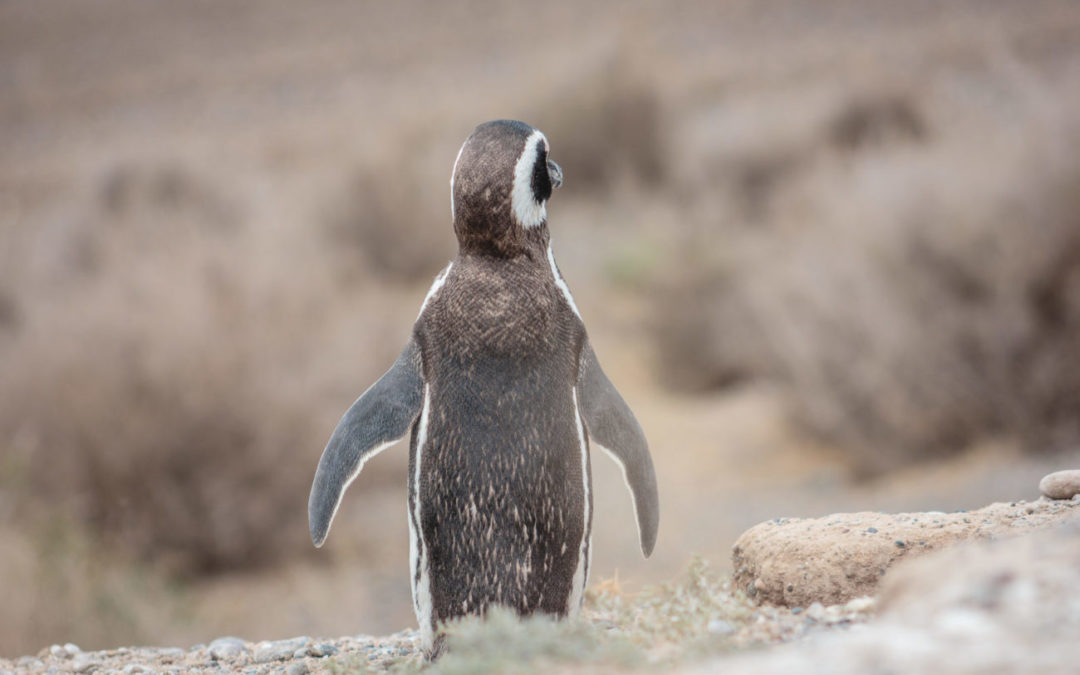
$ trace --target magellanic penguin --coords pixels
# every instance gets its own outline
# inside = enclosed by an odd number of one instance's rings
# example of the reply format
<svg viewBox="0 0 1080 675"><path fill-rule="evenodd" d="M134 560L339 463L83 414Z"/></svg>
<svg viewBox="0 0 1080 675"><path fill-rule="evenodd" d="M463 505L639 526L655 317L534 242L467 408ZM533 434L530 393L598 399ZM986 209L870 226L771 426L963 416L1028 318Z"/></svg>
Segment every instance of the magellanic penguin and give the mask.
<svg viewBox="0 0 1080 675"><path fill-rule="evenodd" d="M346 411L320 458L309 501L310 532L315 546L323 544L344 492L366 461L411 431L408 492L412 590L423 646L429 658L440 651L439 624L456 617L483 613L494 603L526 615L537 611L565 617L579 610L589 571L592 511L590 447L603 447L620 466L631 494L643 555L650 556L658 533L659 505L654 468L643 432L631 411L599 365L577 307L552 255L545 203L562 181L562 169L548 158L549 142L540 131L518 121L497 120L478 126L460 148L451 179L453 226L460 246L457 256L436 278L421 307L409 341L395 364Z"/></svg>

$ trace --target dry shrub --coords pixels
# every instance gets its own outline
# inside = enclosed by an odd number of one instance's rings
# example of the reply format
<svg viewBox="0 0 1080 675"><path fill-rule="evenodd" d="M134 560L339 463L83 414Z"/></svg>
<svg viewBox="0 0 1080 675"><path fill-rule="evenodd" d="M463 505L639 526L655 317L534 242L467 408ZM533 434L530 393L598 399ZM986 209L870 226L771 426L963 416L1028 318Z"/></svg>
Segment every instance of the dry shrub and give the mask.
<svg viewBox="0 0 1080 675"><path fill-rule="evenodd" d="M603 67L589 71L579 80L570 84L540 105L536 122L552 143L552 156L564 170L564 189L571 193L586 193L611 187L620 180L628 178L650 187L657 187L666 180L667 155L665 151L663 110L660 93L642 69L628 65L632 59L615 58Z"/></svg>
<svg viewBox="0 0 1080 675"><path fill-rule="evenodd" d="M380 280L398 283L409 283L432 278L453 256L455 249L450 211L449 180L455 150L447 150L436 157L424 151L425 146L431 146L422 137L405 134L398 142L390 143L391 151L354 169L343 187L336 189L328 199L322 218L345 281L355 280L362 272L369 272Z"/></svg>
<svg viewBox="0 0 1080 675"><path fill-rule="evenodd" d="M0 436L12 459L6 469L20 475L17 508L25 524L39 511L67 514L119 549L187 575L267 564L287 553L306 550L305 499L312 469L305 447L319 443L285 398L274 370L273 326L288 322L252 287L244 256L251 249L234 206L186 168L126 167L104 179L97 201L63 226L61 239L77 239L88 265L56 268L69 274L28 275L19 291L26 316L0 354L6 381L0 406Z"/></svg>
<svg viewBox="0 0 1080 675"><path fill-rule="evenodd" d="M826 136L836 147L853 151L872 145L880 145L893 141L923 141L928 135L928 127L923 115L909 96L893 92L887 92L859 97L846 103L829 123Z"/></svg>
<svg viewBox="0 0 1080 675"><path fill-rule="evenodd" d="M1023 438L1030 449L1047 450L1080 440L1080 236L1080 161L1061 148L1074 147L1080 135L1063 110L1049 117L1030 108L1022 139L1010 138L991 125L927 143L928 131L909 122L918 118L889 105L882 114L916 144L884 146L850 139L871 134L863 105L826 126L814 156L804 158L800 175L772 197L770 228L706 230L689 239L682 258L657 296L655 330L662 371L670 385L693 390L712 388L759 376L786 383L799 418L812 430L849 449L858 469L873 473L913 459L954 452L983 436L1002 432Z"/></svg>

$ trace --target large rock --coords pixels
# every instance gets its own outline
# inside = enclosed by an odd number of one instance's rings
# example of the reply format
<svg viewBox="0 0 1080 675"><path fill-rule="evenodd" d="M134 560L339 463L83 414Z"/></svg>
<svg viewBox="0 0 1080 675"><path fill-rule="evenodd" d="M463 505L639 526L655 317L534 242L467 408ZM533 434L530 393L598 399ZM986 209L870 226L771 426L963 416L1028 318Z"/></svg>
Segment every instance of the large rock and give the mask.
<svg viewBox="0 0 1080 675"><path fill-rule="evenodd" d="M1080 518L1065 525L1008 541L970 543L901 564L886 576L879 598L879 614L871 623L842 632L821 633L805 640L772 649L704 664L688 672L722 672L732 675L750 675L785 672L845 674L871 672L971 674L980 673L1073 673L1080 659L1080 537Z"/></svg>
<svg viewBox="0 0 1080 675"><path fill-rule="evenodd" d="M1043 495L1051 499L1070 499L1080 494L1080 470L1064 470L1047 475L1040 481L1039 488Z"/></svg>
<svg viewBox="0 0 1080 675"><path fill-rule="evenodd" d="M816 601L824 605L842 604L856 597L875 595L887 571L897 562L966 541L994 539L1028 533L1080 517L1080 500L1062 501L1042 499L1032 502L996 503L975 511L950 513L934 512L891 514L868 512L837 514L815 519L778 518L755 526L740 536L732 550L736 584L759 602L791 607L805 607Z"/></svg>

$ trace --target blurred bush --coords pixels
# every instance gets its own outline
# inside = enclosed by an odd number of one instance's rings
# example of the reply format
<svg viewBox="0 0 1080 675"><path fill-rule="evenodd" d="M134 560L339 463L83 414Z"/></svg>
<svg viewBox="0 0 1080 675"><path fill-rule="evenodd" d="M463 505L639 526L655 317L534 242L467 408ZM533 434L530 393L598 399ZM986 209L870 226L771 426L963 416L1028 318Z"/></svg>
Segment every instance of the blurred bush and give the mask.
<svg viewBox="0 0 1080 675"><path fill-rule="evenodd" d="M449 212L449 187L444 199L437 200L440 208L434 208L431 189L404 157L388 163L354 169L346 186L328 201L324 216L329 238L334 243L342 279L349 280L369 274L391 283L412 283L432 278L454 255L453 234ZM448 183L449 170L446 179L435 184Z"/></svg>
<svg viewBox="0 0 1080 675"><path fill-rule="evenodd" d="M621 180L629 179L648 187L658 187L666 180L668 157L663 131L665 127L661 94L645 68L633 66L634 61L621 52L598 67L586 68L579 79L569 82L538 103L535 123L553 143L552 156L564 170L564 189L570 194L597 193L610 188Z"/></svg>
<svg viewBox="0 0 1080 675"><path fill-rule="evenodd" d="M693 391L721 387L756 377L784 383L800 420L811 430L848 449L859 470L872 473L915 459L955 452L983 437L1003 433L1021 437L1032 450L1049 450L1080 441L1080 239L1080 160L1065 148L1080 142L1080 135L1066 108L1048 115L1028 101L1022 126L996 126L985 115L964 118L975 128L936 133L913 98L889 94L879 98L857 96L818 126L815 137L768 151L768 157L789 157L774 169L769 191L750 200L766 202L755 220L745 210L727 211L728 225L703 225L684 241L678 263L656 294L654 331L663 377L674 387ZM749 156L748 165L761 166L759 157Z"/></svg>
<svg viewBox="0 0 1080 675"><path fill-rule="evenodd" d="M60 516L73 518L117 550L186 575L269 564L288 551L304 550L305 497L312 473L311 456L301 451L312 442L309 427L268 380L267 348L265 322L281 317L260 316L247 275L250 270L240 209L191 170L172 164L124 165L108 173L82 210L57 217L55 231L41 235L42 256L65 258L28 268L19 290L24 317L0 352L5 379L0 406L0 426L9 448L5 484L16 493L18 520L25 525ZM287 341L287 331L271 339Z"/></svg>

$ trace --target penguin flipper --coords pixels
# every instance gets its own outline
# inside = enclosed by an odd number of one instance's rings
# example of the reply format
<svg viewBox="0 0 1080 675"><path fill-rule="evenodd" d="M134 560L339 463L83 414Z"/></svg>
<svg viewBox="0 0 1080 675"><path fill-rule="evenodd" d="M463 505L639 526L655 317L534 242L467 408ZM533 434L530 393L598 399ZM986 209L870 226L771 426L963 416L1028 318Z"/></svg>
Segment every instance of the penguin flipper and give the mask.
<svg viewBox="0 0 1080 675"><path fill-rule="evenodd" d="M419 347L411 338L404 350L391 368L353 403L339 422L321 456L309 497L309 528L313 543L317 548L323 544L346 488L359 473L366 461L405 436L421 411L424 385L421 373Z"/></svg>
<svg viewBox="0 0 1080 675"><path fill-rule="evenodd" d="M638 528L640 545L645 558L651 554L656 541L659 517L659 502L655 471L645 436L632 411L603 371L590 344L586 342L583 349L577 382L580 410L593 444L601 447L619 464L632 497Z"/></svg>

